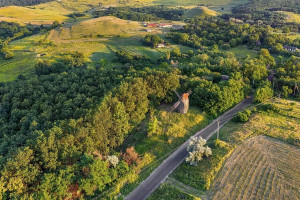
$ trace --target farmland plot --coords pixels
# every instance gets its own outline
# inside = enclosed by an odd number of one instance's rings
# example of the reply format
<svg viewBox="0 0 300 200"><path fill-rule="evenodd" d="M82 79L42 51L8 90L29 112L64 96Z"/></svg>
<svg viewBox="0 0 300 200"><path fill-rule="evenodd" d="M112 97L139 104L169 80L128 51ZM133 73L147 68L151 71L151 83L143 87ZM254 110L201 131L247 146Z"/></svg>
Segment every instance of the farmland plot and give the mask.
<svg viewBox="0 0 300 200"><path fill-rule="evenodd" d="M227 161L214 182L209 196L213 199L294 199L300 199L300 170L299 166L300 160L300 149L282 142L263 136L257 136L247 140L234 151Z"/></svg>

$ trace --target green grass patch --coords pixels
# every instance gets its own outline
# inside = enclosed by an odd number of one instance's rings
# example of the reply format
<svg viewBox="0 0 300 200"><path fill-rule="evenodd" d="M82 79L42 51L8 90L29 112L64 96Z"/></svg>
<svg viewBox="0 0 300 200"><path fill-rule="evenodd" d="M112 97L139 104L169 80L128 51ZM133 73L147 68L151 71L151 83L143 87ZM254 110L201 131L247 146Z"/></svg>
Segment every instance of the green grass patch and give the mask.
<svg viewBox="0 0 300 200"><path fill-rule="evenodd" d="M200 200L200 198L195 197L189 194L183 192L174 187L171 186L167 184L162 184L152 195L148 197L148 200L177 200L181 199L186 200Z"/></svg>
<svg viewBox="0 0 300 200"><path fill-rule="evenodd" d="M246 57L248 55L252 57L256 57L258 53L257 51L248 49L246 46L244 46L240 45L240 46L226 50L226 52L232 52L237 58L242 59Z"/></svg>
<svg viewBox="0 0 300 200"><path fill-rule="evenodd" d="M214 144L215 140L213 139L208 142L208 146L212 148L212 156L205 158L196 166L192 166L187 163L182 164L173 172L171 176L177 180L183 183L192 187L203 191L209 189L211 183L221 168L225 160L229 157L232 152L234 148L226 142L224 146L216 145Z"/></svg>

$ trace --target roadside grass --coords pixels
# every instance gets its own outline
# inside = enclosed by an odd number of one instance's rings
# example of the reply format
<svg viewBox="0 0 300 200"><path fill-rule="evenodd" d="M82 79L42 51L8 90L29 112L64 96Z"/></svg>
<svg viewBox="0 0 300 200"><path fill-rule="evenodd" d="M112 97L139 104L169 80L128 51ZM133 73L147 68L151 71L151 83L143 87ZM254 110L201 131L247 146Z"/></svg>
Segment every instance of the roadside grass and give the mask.
<svg viewBox="0 0 300 200"><path fill-rule="evenodd" d="M129 194L141 182L150 175L153 170L162 163L164 159L168 157L174 150L188 139L192 135L196 132L210 123L211 119L205 114L200 112L199 109L191 107L188 114L184 115L177 113L173 112L169 112L166 110L170 109L170 105L166 107L161 107L158 111L157 109L152 117L156 116L158 120L158 127L155 133L150 134L148 131L147 125L151 117L147 117L147 118L124 142L121 148L124 152L127 147L134 146L137 152L141 155L147 155L153 158L149 164L142 168L139 174L133 179L135 180L121 188L121 194L125 196ZM114 188L111 192L112 194L116 193Z"/></svg>
<svg viewBox="0 0 300 200"><path fill-rule="evenodd" d="M177 200L181 199L188 200L200 200L200 198L195 197L189 194L183 192L174 187L167 184L162 184L154 193L147 198L149 200Z"/></svg>
<svg viewBox="0 0 300 200"><path fill-rule="evenodd" d="M177 167L171 175L171 177L191 187L199 190L203 192L209 189L211 183L216 176L218 172L221 168L223 164L233 151L234 147L224 142L224 147L217 146L214 144L216 137L215 139L215 135L211 140L209 140L207 144L212 150L212 156L208 158L204 158L197 166L192 166L186 163L181 164L178 168Z"/></svg>
<svg viewBox="0 0 300 200"><path fill-rule="evenodd" d="M204 192L209 189L211 184L221 169L225 160L231 158L231 154L237 146L243 144L243 141L250 137L261 136L267 136L291 144L295 148L300 147L300 103L295 101L282 100L273 104L280 110L276 112L274 111L258 109L258 111L253 114L249 122L245 123L239 123L231 121L220 129L220 145L215 145L216 137L215 135L208 141L208 145L212 148L213 155L209 158L205 158L196 166L191 166L186 163L182 163L171 175L171 177L184 184L199 190L200 192ZM279 159L285 155L273 155L274 159ZM265 150L263 144L260 148L261 152ZM296 165L292 164L289 166L293 170ZM240 178L245 176L243 174L239 174ZM234 181L229 181L228 184L234 183ZM208 193L209 197L213 194Z"/></svg>
<svg viewBox="0 0 300 200"><path fill-rule="evenodd" d="M238 59L242 59L246 57L248 55L250 55L252 57L256 57L258 53L257 51L248 49L247 46L241 45L224 51L228 52L232 52Z"/></svg>

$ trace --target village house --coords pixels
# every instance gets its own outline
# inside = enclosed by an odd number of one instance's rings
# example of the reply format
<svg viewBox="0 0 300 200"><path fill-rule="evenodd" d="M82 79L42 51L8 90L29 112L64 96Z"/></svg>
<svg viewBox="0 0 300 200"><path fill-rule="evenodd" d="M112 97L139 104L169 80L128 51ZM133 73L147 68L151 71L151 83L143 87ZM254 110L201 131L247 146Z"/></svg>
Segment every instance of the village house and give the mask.
<svg viewBox="0 0 300 200"><path fill-rule="evenodd" d="M227 75L222 75L222 80L225 81L229 80L229 76Z"/></svg>
<svg viewBox="0 0 300 200"><path fill-rule="evenodd" d="M261 41L259 40L256 41L256 46L260 46L261 45Z"/></svg>
<svg viewBox="0 0 300 200"><path fill-rule="evenodd" d="M158 43L157 48L162 48L166 47L166 45L162 43L160 44L159 45Z"/></svg>
<svg viewBox="0 0 300 200"><path fill-rule="evenodd" d="M293 52L297 51L298 49L299 48L295 47L285 45L284 44L283 49L288 51Z"/></svg>

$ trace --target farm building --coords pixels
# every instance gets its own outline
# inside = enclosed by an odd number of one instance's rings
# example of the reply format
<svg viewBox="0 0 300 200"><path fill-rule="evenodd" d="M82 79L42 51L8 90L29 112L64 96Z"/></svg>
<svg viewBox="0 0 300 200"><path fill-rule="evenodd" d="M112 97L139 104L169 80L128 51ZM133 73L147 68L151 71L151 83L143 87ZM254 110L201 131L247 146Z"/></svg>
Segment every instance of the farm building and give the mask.
<svg viewBox="0 0 300 200"><path fill-rule="evenodd" d="M159 25L156 23L149 23L148 22L147 27L157 27Z"/></svg>
<svg viewBox="0 0 300 200"><path fill-rule="evenodd" d="M158 25L158 27L165 28L172 28L173 24L169 23L162 23Z"/></svg>
<svg viewBox="0 0 300 200"><path fill-rule="evenodd" d="M173 24L172 29L176 30L180 30L184 29L184 26L182 25L174 25Z"/></svg>

